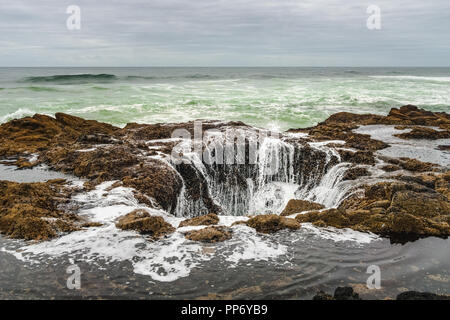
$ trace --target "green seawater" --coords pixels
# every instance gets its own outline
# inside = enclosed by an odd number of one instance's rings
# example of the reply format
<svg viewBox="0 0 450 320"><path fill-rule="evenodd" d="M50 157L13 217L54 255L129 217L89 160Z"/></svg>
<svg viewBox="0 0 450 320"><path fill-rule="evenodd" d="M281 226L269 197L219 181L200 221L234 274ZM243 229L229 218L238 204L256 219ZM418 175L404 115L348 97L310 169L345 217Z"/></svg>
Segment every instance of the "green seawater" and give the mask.
<svg viewBox="0 0 450 320"><path fill-rule="evenodd" d="M146 123L181 122L197 119L239 120L251 125L278 130L312 126L334 113L344 111L359 113L385 114L392 108L407 104L413 104L431 111L450 111L450 68L304 68L0 68L0 123L37 113L52 115L57 112L63 112L120 126L130 122Z"/></svg>

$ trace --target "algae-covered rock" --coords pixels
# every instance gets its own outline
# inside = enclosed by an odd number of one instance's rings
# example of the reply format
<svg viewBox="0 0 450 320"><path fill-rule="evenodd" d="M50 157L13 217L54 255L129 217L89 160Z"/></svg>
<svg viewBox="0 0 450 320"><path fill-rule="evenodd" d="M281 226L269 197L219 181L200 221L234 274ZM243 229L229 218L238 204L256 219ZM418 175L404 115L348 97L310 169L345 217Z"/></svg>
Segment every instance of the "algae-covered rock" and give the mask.
<svg viewBox="0 0 450 320"><path fill-rule="evenodd" d="M415 127L409 132L408 132L397 134L394 136L404 139L422 139L431 140L442 139L446 139L450 138L450 131L446 130L442 131L438 131L431 128L425 127Z"/></svg>
<svg viewBox="0 0 450 320"><path fill-rule="evenodd" d="M251 218L246 222L247 226L254 228L257 232L266 233L272 233L284 229L296 230L300 228L300 224L294 219L282 217L278 215L272 214L266 215L259 215Z"/></svg>
<svg viewBox="0 0 450 320"><path fill-rule="evenodd" d="M347 170L342 180L354 180L364 176L369 176L371 175L367 168L363 167L355 167Z"/></svg>
<svg viewBox="0 0 450 320"><path fill-rule="evenodd" d="M159 238L160 237L174 232L175 228L170 224L165 221L162 217L158 216L152 216L145 210L138 209L131 212L119 219L116 225L117 228L124 230L133 230L143 234L147 234L155 238Z"/></svg>
<svg viewBox="0 0 450 320"><path fill-rule="evenodd" d="M31 240L47 240L55 237L61 233L79 230L78 222L81 220L75 215L67 213L60 209L60 206L68 202L70 197L70 191L64 187L65 180L51 180L44 183L18 183L6 181L0 181L0 232L12 238Z"/></svg>
<svg viewBox="0 0 450 320"><path fill-rule="evenodd" d="M191 231L186 233L185 237L190 240L203 242L210 243L221 242L229 239L233 236L230 228L219 226L209 226L211 227L206 227L202 229L198 230Z"/></svg>
<svg viewBox="0 0 450 320"><path fill-rule="evenodd" d="M300 213L306 211L323 209L324 207L322 204L316 203L310 201L297 199L291 199L287 204L283 211L282 211L280 215L283 216L288 216L295 213Z"/></svg>
<svg viewBox="0 0 450 320"><path fill-rule="evenodd" d="M314 211L296 216L296 220L301 223L308 222L320 227L351 228L355 230L367 232L368 231L391 238L392 242L400 242L421 237L430 236L446 237L450 235L450 204L447 197L437 191L415 183L393 182L381 182L373 185L366 186L363 196L357 195L351 196L342 202L338 208L325 210L320 212Z"/></svg>
<svg viewBox="0 0 450 320"><path fill-rule="evenodd" d="M219 218L216 214L212 213L209 214L184 220L179 225L179 227L190 226L211 225L215 225L219 222Z"/></svg>

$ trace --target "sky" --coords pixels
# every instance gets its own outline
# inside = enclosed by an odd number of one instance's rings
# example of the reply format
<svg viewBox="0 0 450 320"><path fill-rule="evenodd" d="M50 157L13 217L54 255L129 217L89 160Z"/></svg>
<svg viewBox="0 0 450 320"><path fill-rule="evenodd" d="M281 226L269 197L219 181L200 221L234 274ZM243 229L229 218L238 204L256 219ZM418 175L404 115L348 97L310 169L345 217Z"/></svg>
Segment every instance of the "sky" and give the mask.
<svg viewBox="0 0 450 320"><path fill-rule="evenodd" d="M36 0L0 0L0 66L209 66L450 66L450 1L446 0L270 0ZM70 5L77 5L80 9L81 29L69 31L66 22L70 15L65 12ZM370 30L365 23L370 15L366 10L371 4L380 7L381 30Z"/></svg>

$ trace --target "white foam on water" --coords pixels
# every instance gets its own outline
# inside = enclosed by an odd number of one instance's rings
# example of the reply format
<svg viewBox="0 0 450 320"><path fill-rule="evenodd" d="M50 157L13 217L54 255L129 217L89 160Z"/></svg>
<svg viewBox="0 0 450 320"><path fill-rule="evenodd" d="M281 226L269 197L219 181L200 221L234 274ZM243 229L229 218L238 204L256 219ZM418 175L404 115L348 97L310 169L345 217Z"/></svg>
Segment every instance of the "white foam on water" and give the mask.
<svg viewBox="0 0 450 320"><path fill-rule="evenodd" d="M233 235L239 234L224 243L225 248L221 249L221 254L230 264L229 268L234 268L240 263L244 263L250 261L271 261L281 263L276 259L280 259L288 253L288 246L279 243L269 236L264 236L259 234L252 228L242 225L237 225L233 227Z"/></svg>
<svg viewBox="0 0 450 320"><path fill-rule="evenodd" d="M382 238L372 233L368 233L356 231L348 228L343 229L333 228L335 227L320 228L316 227L309 223L302 223L302 231L306 231L310 236L311 234L321 238L331 240L337 242L341 242L350 241L360 245L367 244L373 241L378 241L382 239Z"/></svg>
<svg viewBox="0 0 450 320"><path fill-rule="evenodd" d="M26 116L31 116L35 114L36 112L26 108L20 108L13 112L0 117L0 123L3 123L9 121L13 119L17 119L22 118Z"/></svg>
<svg viewBox="0 0 450 320"><path fill-rule="evenodd" d="M450 82L450 77L433 77L419 76L415 76L399 75L397 76L369 76L372 78L384 79L403 80L412 80L427 81L446 82Z"/></svg>

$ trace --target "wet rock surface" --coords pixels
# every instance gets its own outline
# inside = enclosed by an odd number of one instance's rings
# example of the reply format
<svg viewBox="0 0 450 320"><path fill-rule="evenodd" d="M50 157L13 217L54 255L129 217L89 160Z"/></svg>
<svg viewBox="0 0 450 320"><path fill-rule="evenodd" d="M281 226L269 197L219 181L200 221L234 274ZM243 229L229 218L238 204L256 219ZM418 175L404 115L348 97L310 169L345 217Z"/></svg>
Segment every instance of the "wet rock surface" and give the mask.
<svg viewBox="0 0 450 320"><path fill-rule="evenodd" d="M283 216L288 216L296 213L300 213L305 211L318 210L325 208L322 204L316 203L309 201L305 200L291 199L287 204L283 211L282 211L280 215Z"/></svg>
<svg viewBox="0 0 450 320"><path fill-rule="evenodd" d="M283 229L296 230L300 228L300 224L296 220L289 218L282 217L278 215L271 214L269 215L260 215L253 217L246 221L246 225L254 229L258 232L265 233L273 233Z"/></svg>
<svg viewBox="0 0 450 320"><path fill-rule="evenodd" d="M117 222L116 227L123 230L133 230L143 234L149 235L156 239L163 236L174 232L175 228L170 224L165 221L163 217L157 216L152 216L145 210L136 210L129 213L123 217Z"/></svg>
<svg viewBox="0 0 450 320"><path fill-rule="evenodd" d="M211 225L215 225L219 222L219 218L216 214L212 213L206 215L193 218L182 221L179 225L179 227L190 226Z"/></svg>
<svg viewBox="0 0 450 320"><path fill-rule="evenodd" d="M408 291L400 294L396 297L396 300L450 300L450 296L448 295L440 295L432 293L426 292Z"/></svg>
<svg viewBox="0 0 450 320"><path fill-rule="evenodd" d="M119 186L132 188L136 200L151 208L164 210L168 213L195 218L181 222L180 226L217 225L218 217L207 213L246 215L265 213L250 219L244 223L260 232L269 233L284 229L298 230L301 222L309 222L321 227L349 228L395 238L435 236L446 237L449 233L449 184L448 168L410 158L381 157L376 151L389 147L387 143L373 139L368 135L353 132L359 126L375 124L380 125L396 125L410 130L397 136L402 139L442 139L448 137L450 117L447 113L435 113L407 105L398 109L393 108L387 116L338 113L312 128L290 130L270 152L278 152L279 172L267 176L260 164L233 165L211 164L195 165L193 161L174 164L168 159L179 140L170 138L174 130L181 129L194 136L194 122L174 124L128 124L123 128L59 113L53 117L39 115L11 121L0 126L0 155L2 163L14 164L23 169L45 164L54 170L71 174L86 180L83 191L91 190L104 181L116 181ZM13 237L29 239L49 239L64 231L76 230L79 226L70 224L69 214L76 216L76 209L65 211L56 208L70 199L70 192L62 191L64 184L48 183L45 185L2 185L2 189L19 188L24 194L46 189L42 196L46 201L29 204L18 194L8 191L16 203L9 201L1 211L2 232ZM281 217L275 212L277 197L266 201L272 212L248 212L251 200L250 196L271 183L296 184L303 194L314 189L331 169L343 162L352 164L339 179L347 182L371 178L373 182L358 185L358 193L351 188L337 207L319 212L325 206L312 200L292 199L284 209L280 207ZM171 228L155 217L134 212L118 223L122 229L139 231L156 235L170 233ZM205 121L202 130L214 129L223 133L226 128L249 129L243 122ZM310 143L344 140L344 145L335 143L327 149L315 147ZM390 175L376 179L368 168L377 166ZM213 157L214 153L204 141L200 149ZM306 211L311 211L289 220L283 216ZM296 132L307 133L306 138L289 135ZM246 137L241 143L248 148L252 141ZM42 230L34 235L28 230ZM251 157L247 152L244 161ZM276 189L281 194L285 191Z"/></svg>
<svg viewBox="0 0 450 320"><path fill-rule="evenodd" d="M447 196L443 195L441 191L448 192L445 188L439 191L418 183L392 182L382 182L372 185L364 186L364 195L357 194L343 201L337 209L331 209L320 212L311 212L299 215L295 219L301 223L310 222L320 227L330 226L338 228L350 228L361 231L369 231L381 235L390 237L393 242L404 242L408 240L431 235L443 237L450 235L450 204ZM434 180L447 181L449 174L435 175Z"/></svg>
<svg viewBox="0 0 450 320"><path fill-rule="evenodd" d="M221 242L226 240L231 239L232 235L231 229L226 227L218 226L209 226L211 227L206 227L202 229L198 230L191 231L186 233L185 237L190 240L195 241L210 243Z"/></svg>
<svg viewBox="0 0 450 320"><path fill-rule="evenodd" d="M336 287L335 291L333 296L324 292L325 291L320 291L314 296L312 300L362 300L352 287ZM397 295L396 300L450 300L450 295L442 295L426 292L411 291L407 291L401 293Z"/></svg>
<svg viewBox="0 0 450 320"><path fill-rule="evenodd" d="M0 233L5 234L12 238L31 240L47 240L55 237L63 233L75 231L80 229L80 218L76 215L67 212L61 207L70 200L70 190L64 187L64 180L51 180L45 183L17 183L5 181L0 181Z"/></svg>

